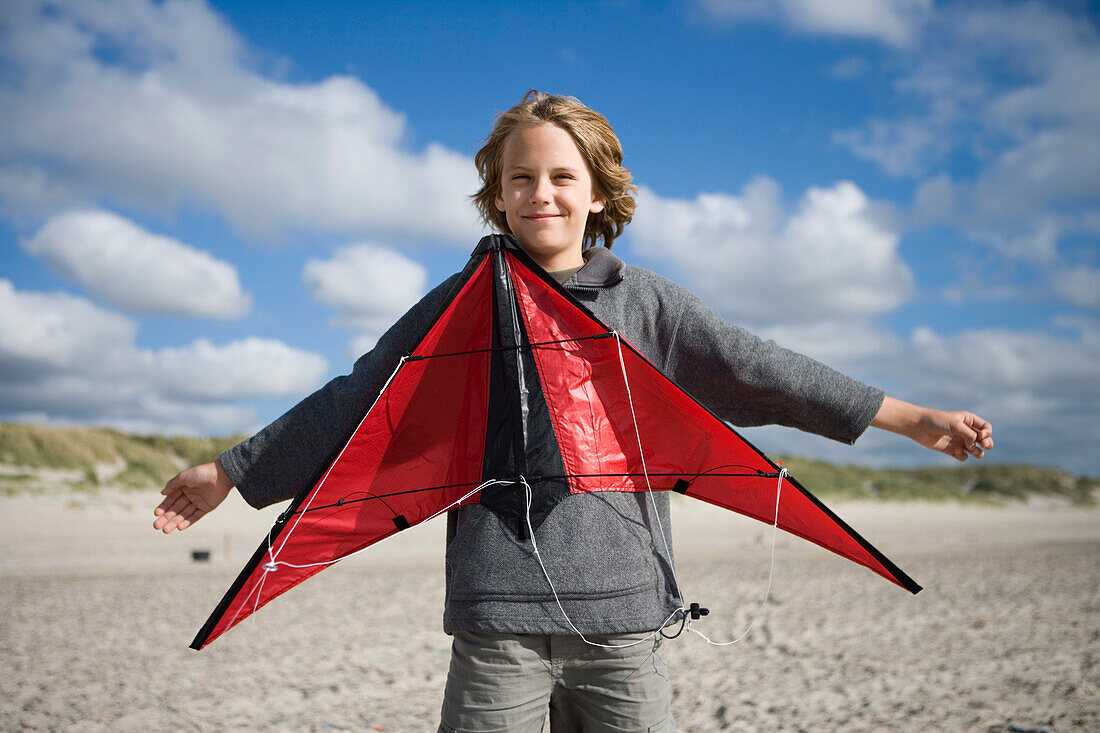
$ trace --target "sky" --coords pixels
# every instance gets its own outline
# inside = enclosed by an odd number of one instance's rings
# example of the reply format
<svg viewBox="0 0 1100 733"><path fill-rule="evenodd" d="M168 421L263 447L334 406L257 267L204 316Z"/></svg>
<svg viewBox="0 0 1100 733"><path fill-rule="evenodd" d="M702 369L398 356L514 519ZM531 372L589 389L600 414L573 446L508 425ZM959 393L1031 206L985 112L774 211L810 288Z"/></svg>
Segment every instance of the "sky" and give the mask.
<svg viewBox="0 0 1100 733"><path fill-rule="evenodd" d="M930 0L683 0L679 2L227 2L120 0L0 3L0 421L109 425L136 432L218 435L254 432L352 364L418 297L464 264L484 229L468 199L478 185L473 156L495 117L533 88L576 97L610 119L638 187L636 216L613 251L688 287L727 319L908 401L940 409L970 409L993 422L997 446L987 461L1035 463L1100 476L1100 10L1088 2L934 2ZM953 462L896 436L871 430L852 446L772 426L745 431L763 450L868 465L945 465Z"/></svg>

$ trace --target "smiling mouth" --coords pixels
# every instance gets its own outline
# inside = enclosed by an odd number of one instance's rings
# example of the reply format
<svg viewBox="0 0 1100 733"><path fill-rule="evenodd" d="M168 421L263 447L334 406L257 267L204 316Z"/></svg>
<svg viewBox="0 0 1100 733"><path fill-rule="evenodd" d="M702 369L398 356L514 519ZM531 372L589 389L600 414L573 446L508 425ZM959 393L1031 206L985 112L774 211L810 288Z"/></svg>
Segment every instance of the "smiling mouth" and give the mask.
<svg viewBox="0 0 1100 733"><path fill-rule="evenodd" d="M553 214L544 214L542 215L534 215L524 216L525 219L538 222L545 221L549 221L553 219L557 218L561 215Z"/></svg>

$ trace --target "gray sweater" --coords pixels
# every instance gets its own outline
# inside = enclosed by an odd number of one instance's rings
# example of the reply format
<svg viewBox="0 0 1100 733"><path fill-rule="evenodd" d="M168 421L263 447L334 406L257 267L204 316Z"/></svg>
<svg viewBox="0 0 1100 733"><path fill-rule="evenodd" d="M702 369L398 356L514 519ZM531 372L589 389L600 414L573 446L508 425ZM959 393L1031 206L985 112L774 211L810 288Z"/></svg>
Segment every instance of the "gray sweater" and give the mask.
<svg viewBox="0 0 1100 733"><path fill-rule="evenodd" d="M881 405L883 393L724 321L687 290L647 270L627 265L605 248L593 248L585 252L586 265L564 284L566 289L683 388L721 418L737 426L784 424L851 444L865 430ZM656 629L680 606L671 571L672 560L657 528L670 529L668 493L603 492L571 495L558 504L535 534L547 572L571 621L584 634L623 633ZM296 496L347 439L403 355L408 355L455 280L453 276L429 293L380 338L375 348L357 361L351 374L333 380L253 437L226 451L220 458L226 471L248 503L260 507ZM444 628L513 633L572 633L555 602L529 540L518 540L493 512L473 504L448 514ZM651 515L654 507L661 517L659 525Z"/></svg>

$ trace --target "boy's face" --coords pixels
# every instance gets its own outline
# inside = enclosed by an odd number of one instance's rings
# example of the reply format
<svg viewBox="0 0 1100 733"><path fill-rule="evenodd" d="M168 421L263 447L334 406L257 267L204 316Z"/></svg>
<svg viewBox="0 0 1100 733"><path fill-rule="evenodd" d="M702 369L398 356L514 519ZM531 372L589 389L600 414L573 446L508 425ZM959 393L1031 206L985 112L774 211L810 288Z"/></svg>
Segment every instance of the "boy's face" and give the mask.
<svg viewBox="0 0 1100 733"><path fill-rule="evenodd" d="M505 216L512 233L527 253L548 271L558 271L582 265L583 238L587 215L604 209L604 202L594 196L592 178L586 162L568 132L554 124L541 124L520 129L510 134L505 143L502 164L501 194L496 198L495 205Z"/></svg>

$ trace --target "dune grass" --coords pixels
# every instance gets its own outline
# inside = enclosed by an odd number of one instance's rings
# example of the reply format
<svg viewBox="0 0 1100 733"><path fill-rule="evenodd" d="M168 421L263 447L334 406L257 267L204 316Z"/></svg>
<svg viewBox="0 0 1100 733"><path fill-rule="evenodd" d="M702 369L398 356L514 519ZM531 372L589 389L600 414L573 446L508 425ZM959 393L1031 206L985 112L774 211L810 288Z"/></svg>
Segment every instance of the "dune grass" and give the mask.
<svg viewBox="0 0 1100 733"><path fill-rule="evenodd" d="M13 468L3 474L5 492L12 493L21 486L32 487L35 475L31 470L59 471L68 476L66 483L73 488L89 490L104 484L122 488L145 489L161 485L183 467L213 460L223 450L239 441L240 437L200 438L188 436L150 436L132 435L104 427L72 428L27 424L0 423L0 463Z"/></svg>
<svg viewBox="0 0 1100 733"><path fill-rule="evenodd" d="M158 488L183 467L214 460L220 452L238 442L242 437L200 438L188 436L134 435L103 427L72 428L27 424L0 423L0 464L7 469L0 473L0 492L11 494L35 490L42 483L36 479L35 470L64 471L63 483L74 490L92 491L103 485L133 489ZM817 496L833 498L979 502L996 504L1038 497L1058 498L1082 507L1095 504L1094 493L1100 480L1036 466L970 462L956 467L931 467L908 469L884 469L832 464L796 457L778 457L799 481Z"/></svg>
<svg viewBox="0 0 1100 733"><path fill-rule="evenodd" d="M884 469L832 464L795 457L780 457L786 467L804 486L817 495L858 499L954 501L996 503L1042 497L1063 499L1077 506L1093 506L1096 500L1094 494L1100 482L1089 476L1075 476L1060 470L1022 464L1005 464L970 461L959 466L900 469Z"/></svg>

